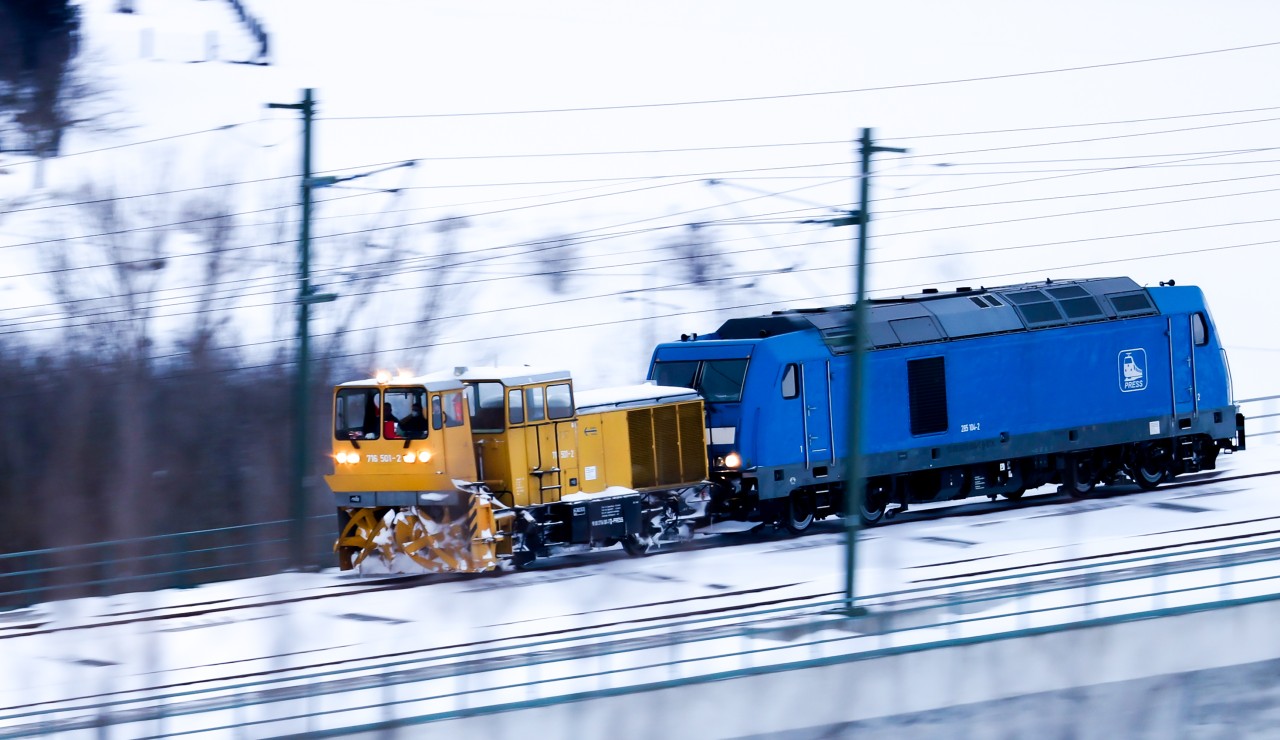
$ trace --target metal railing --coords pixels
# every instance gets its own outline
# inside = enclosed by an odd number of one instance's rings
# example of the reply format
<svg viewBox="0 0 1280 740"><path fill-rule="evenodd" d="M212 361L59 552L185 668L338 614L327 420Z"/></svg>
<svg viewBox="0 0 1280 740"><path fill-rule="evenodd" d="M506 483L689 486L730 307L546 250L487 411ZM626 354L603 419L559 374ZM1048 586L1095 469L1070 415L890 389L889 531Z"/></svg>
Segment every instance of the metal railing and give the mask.
<svg viewBox="0 0 1280 740"><path fill-rule="evenodd" d="M1128 556L1101 556L1088 561L875 594L858 600L869 613L852 617L843 599L829 599L687 619L658 620L639 627L587 630L566 638L505 640L492 647L431 650L418 657L351 662L324 668L293 668L252 680L212 679L181 688L142 688L99 700L52 702L38 710L0 709L0 737L199 717L207 729L259 727L272 733L297 731L296 721L322 733L392 729L419 723L886 656L908 652L1276 600L1280 598L1280 537L1259 536L1220 545L1189 546L1170 552ZM190 586L231 577L276 572L288 559L288 520L0 555L0 607L74 595ZM316 562L330 561L334 519L325 515L311 520ZM310 698L343 696L341 706L317 710ZM1240 400L1240 405L1280 404L1278 395ZM1280 417L1264 406L1250 420ZM1250 438L1280 433L1250 430ZM390 718L367 722L370 713Z"/></svg>
<svg viewBox="0 0 1280 740"><path fill-rule="evenodd" d="M1280 418L1280 395L1271 395L1240 400L1236 401L1237 405L1244 407L1249 406L1245 414L1247 427L1251 421L1256 425L1257 421ZM1247 438L1261 437L1280 434L1280 424L1265 421L1263 425L1270 428L1261 430L1247 429ZM1259 408L1260 413L1247 413L1255 407Z"/></svg>
<svg viewBox="0 0 1280 740"><path fill-rule="evenodd" d="M904 653L1194 612L1280 599L1280 536L1262 535L1243 540L1135 556L1100 556L1091 560L876 594L861 600L868 613L851 617L845 600L829 599L688 618L659 619L637 627L589 629L572 636L504 639L485 647L446 647L382 658L283 669L255 678L208 679L179 685L119 691L107 697L44 703L40 708L0 710L0 737L148 723L165 727L164 734L257 728L266 733L374 731L460 717L890 656Z"/></svg>
<svg viewBox="0 0 1280 740"><path fill-rule="evenodd" d="M100 596L131 591L143 591L170 588L186 588L217 581L278 573L290 560L288 519L261 523L0 554L0 608L24 606L43 601L82 596ZM332 564L336 522L333 516L312 517L309 528L311 562Z"/></svg>

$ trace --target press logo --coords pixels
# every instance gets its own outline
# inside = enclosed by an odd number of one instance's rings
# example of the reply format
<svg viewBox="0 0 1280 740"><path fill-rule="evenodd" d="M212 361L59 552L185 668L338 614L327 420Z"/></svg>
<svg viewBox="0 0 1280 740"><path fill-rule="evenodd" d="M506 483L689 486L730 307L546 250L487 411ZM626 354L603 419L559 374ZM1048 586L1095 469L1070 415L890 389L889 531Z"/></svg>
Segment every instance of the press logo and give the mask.
<svg viewBox="0 0 1280 740"><path fill-rule="evenodd" d="M1118 367L1120 390L1124 392L1141 391L1147 387L1147 357L1144 349L1140 348L1122 350L1118 355Z"/></svg>

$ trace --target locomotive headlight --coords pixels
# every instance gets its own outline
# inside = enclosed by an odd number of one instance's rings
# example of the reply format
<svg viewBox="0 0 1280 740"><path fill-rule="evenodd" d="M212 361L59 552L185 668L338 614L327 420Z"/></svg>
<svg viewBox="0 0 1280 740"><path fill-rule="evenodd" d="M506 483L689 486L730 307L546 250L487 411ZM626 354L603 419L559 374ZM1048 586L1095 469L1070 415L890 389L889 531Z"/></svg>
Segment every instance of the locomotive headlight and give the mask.
<svg viewBox="0 0 1280 740"><path fill-rule="evenodd" d="M349 458L347 451L339 451L335 456L336 461L341 464L345 464L356 460Z"/></svg>
<svg viewBox="0 0 1280 740"><path fill-rule="evenodd" d="M416 462L417 458L414 452L410 451L411 452L406 453L403 458L405 463L412 463Z"/></svg>
<svg viewBox="0 0 1280 740"><path fill-rule="evenodd" d="M375 375L375 379L378 384L383 385L387 384L391 379L391 374L385 370L378 370Z"/></svg>
<svg viewBox="0 0 1280 740"><path fill-rule="evenodd" d="M731 468L738 468L741 464L741 458L736 452L732 452L725 456L724 461L725 466Z"/></svg>
<svg viewBox="0 0 1280 740"><path fill-rule="evenodd" d="M425 463L429 461L431 457L431 452L424 450L418 453L418 461L421 463Z"/></svg>

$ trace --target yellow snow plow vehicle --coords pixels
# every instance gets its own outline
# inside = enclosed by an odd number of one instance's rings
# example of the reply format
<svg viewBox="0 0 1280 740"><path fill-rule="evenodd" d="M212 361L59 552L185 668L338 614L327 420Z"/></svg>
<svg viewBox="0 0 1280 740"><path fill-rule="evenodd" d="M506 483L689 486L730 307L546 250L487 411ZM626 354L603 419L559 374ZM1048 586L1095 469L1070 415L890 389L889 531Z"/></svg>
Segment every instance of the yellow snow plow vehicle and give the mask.
<svg viewBox="0 0 1280 740"><path fill-rule="evenodd" d="M458 368L453 372L417 377L381 377L341 384L334 391L333 473L325 477L334 497L341 526L335 548L341 569L359 568L369 572L485 572L507 563L517 567L554 553L623 545L631 554L642 554L666 542L686 536L695 522L705 519L708 499L703 403L693 390L645 385L575 394L568 372L520 368Z"/></svg>

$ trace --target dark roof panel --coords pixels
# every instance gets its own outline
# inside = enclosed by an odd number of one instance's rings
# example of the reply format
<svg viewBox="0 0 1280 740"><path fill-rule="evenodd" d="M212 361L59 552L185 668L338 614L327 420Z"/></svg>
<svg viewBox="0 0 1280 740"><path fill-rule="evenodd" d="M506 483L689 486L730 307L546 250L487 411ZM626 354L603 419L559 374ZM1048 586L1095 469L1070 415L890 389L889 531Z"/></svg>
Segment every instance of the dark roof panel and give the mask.
<svg viewBox="0 0 1280 740"><path fill-rule="evenodd" d="M1030 330L1159 313L1146 290L1128 277L1054 281L974 290L960 289L953 293L923 293L892 299L876 299L868 301L868 347L879 348ZM752 339L816 328L832 351L841 355L849 350L850 324L854 318L851 304L826 308L777 311L768 316L729 320L715 333L718 339Z"/></svg>

